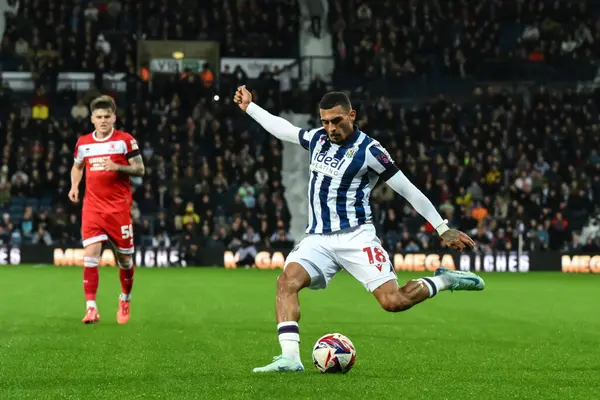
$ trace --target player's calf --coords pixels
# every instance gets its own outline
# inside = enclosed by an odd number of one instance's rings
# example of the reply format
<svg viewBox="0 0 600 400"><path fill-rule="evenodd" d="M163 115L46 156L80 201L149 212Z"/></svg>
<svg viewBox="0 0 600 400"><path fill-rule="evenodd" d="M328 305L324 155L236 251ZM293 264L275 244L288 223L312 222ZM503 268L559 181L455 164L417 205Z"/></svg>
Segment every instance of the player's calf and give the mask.
<svg viewBox="0 0 600 400"><path fill-rule="evenodd" d="M119 276L121 284L121 293L119 297L119 306L117 314L117 322L120 324L124 324L129 321L130 313L130 309L131 293L133 285L134 269L133 260L131 255L127 254L118 253L117 260L119 267Z"/></svg>
<svg viewBox="0 0 600 400"><path fill-rule="evenodd" d="M84 277L83 282L86 301L86 313L82 321L85 324L92 324L100 321L100 316L97 308L96 299L99 277L98 272L98 267L99 259L91 257L84 257Z"/></svg>
<svg viewBox="0 0 600 400"><path fill-rule="evenodd" d="M119 275L121 286L122 291L120 297L121 301L130 301L133 284L134 276L134 268L133 259L131 255L127 254L121 254L119 253L117 257L117 261L119 268Z"/></svg>
<svg viewBox="0 0 600 400"><path fill-rule="evenodd" d="M278 277L277 284L276 307L277 323L277 331L282 353L273 359L273 362L263 367L255 368L253 372L300 372L304 370L300 357L299 347L300 339L300 331L298 322L300 318L300 310L298 294L301 289L310 285L311 280L310 276L304 268L297 262L290 262L286 266L282 274Z"/></svg>
<svg viewBox="0 0 600 400"><path fill-rule="evenodd" d="M430 297L430 294L426 287L419 281L410 281L402 287L399 288L396 280L390 280L373 291L373 293L379 302L383 309L389 312L399 312L407 310Z"/></svg>
<svg viewBox="0 0 600 400"><path fill-rule="evenodd" d="M310 277L300 264L292 262L288 264L277 280L276 313L278 323L277 328L283 357L290 360L300 362L299 347L300 338L298 322L300 318L299 291L310 284Z"/></svg>
<svg viewBox="0 0 600 400"><path fill-rule="evenodd" d="M276 297L277 317L278 322L287 321L299 321L300 317L300 310L298 298L299 291L310 283L310 278L301 266L294 264L289 264L286 268L279 276L277 280L277 293Z"/></svg>
<svg viewBox="0 0 600 400"><path fill-rule="evenodd" d="M95 243L87 244L84 248L84 255L83 284L86 303L86 308L97 308L96 299L97 289L98 291L99 279L98 266L102 248L102 242L97 242Z"/></svg>
<svg viewBox="0 0 600 400"><path fill-rule="evenodd" d="M419 303L438 294L440 291L451 290L475 290L477 291L485 289L485 283L482 278L471 272L454 271L444 268L438 268L433 277L426 277L409 281L403 286L398 288L397 281L391 280L385 283L373 291L373 293L381 305L386 311L393 312L398 312L407 310Z"/></svg>

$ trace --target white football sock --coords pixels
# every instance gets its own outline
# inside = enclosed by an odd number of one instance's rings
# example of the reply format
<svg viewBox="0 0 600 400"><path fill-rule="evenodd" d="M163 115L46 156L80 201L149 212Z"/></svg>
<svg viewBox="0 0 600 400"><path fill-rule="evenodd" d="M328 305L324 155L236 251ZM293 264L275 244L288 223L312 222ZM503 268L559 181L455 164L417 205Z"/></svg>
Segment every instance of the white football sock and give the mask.
<svg viewBox="0 0 600 400"><path fill-rule="evenodd" d="M299 344L300 340L298 323L295 321L285 321L287 322L282 322L277 325L278 333L283 356L290 360L300 362Z"/></svg>
<svg viewBox="0 0 600 400"><path fill-rule="evenodd" d="M91 308L89 307L96 308L97 310L97 305L95 300L89 300L87 301L86 302L86 308Z"/></svg>
<svg viewBox="0 0 600 400"><path fill-rule="evenodd" d="M428 277L427 279L431 280L433 282L436 287L438 292L441 291L447 290L451 287L451 282L447 275L440 275L438 276Z"/></svg>
<svg viewBox="0 0 600 400"><path fill-rule="evenodd" d="M121 293L119 297L120 299L120 301L131 301L131 294L129 294Z"/></svg>
<svg viewBox="0 0 600 400"><path fill-rule="evenodd" d="M430 277L422 278L418 279L418 281L424 284L428 288L429 292L429 297L433 297L440 291L446 290L450 288L450 281L444 274L439 276Z"/></svg>

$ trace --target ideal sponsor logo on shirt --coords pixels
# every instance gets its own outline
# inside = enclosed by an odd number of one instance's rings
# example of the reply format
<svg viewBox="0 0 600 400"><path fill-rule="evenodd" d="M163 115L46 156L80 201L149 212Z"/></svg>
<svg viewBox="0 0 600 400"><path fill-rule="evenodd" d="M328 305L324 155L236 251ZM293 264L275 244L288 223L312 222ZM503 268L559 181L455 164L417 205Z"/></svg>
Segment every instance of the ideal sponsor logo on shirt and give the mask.
<svg viewBox="0 0 600 400"><path fill-rule="evenodd" d="M327 155L327 153L318 153L314 158L311 165L311 169L329 176L336 177L340 176L342 167L346 163L346 159L341 160Z"/></svg>

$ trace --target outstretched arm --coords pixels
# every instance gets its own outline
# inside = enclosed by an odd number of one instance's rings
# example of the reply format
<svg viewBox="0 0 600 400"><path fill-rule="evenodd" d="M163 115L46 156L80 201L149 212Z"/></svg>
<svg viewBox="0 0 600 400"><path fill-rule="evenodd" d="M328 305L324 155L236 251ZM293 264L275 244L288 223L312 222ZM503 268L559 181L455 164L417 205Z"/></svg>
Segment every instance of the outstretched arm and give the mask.
<svg viewBox="0 0 600 400"><path fill-rule="evenodd" d="M403 196L413 207L422 216L434 227L441 238L448 246L456 250L462 250L467 247L474 247L475 243L471 238L462 232L448 227L448 221L443 219L429 199L415 186L395 164L387 152L378 144L371 146L367 155L370 168L374 170L393 190Z"/></svg>
<svg viewBox="0 0 600 400"><path fill-rule="evenodd" d="M299 144L299 133L302 129L295 126L288 121L280 117L273 115L256 104L252 102L247 107L246 113L262 126L266 130L274 136L281 140Z"/></svg>
<svg viewBox="0 0 600 400"><path fill-rule="evenodd" d="M448 221L443 219L438 212L429 199L399 170L390 178L386 182L392 189L401 195L434 227L441 238L448 246L456 250L462 250L466 248L473 248L476 244L468 235L455 229L450 229L447 224Z"/></svg>
<svg viewBox="0 0 600 400"><path fill-rule="evenodd" d="M244 86L240 86L237 90L234 96L234 100L239 106L243 110L266 130L274 136L281 140L299 144L300 140L299 135L301 131L301 128L295 126L288 121L280 117L273 115L256 104L252 102L252 95Z"/></svg>
<svg viewBox="0 0 600 400"><path fill-rule="evenodd" d="M443 219L429 199L405 176L403 172L398 169L396 173L391 176L386 182L392 189L401 195L412 205L414 209L428 221L436 230L440 236L450 229L447 225L447 221Z"/></svg>

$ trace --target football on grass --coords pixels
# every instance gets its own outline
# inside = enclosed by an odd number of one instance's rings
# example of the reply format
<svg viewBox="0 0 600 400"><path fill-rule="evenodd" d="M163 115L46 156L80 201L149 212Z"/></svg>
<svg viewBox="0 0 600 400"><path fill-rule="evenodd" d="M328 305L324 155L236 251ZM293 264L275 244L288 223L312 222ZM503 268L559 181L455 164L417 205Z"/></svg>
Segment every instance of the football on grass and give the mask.
<svg viewBox="0 0 600 400"><path fill-rule="evenodd" d="M313 349L312 357L315 367L322 373L346 373L353 367L356 357L356 351L352 342L344 335L337 333L332 333L323 336L318 339Z"/></svg>

